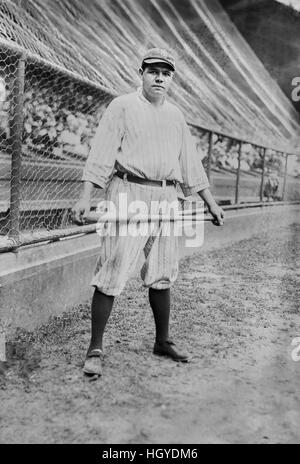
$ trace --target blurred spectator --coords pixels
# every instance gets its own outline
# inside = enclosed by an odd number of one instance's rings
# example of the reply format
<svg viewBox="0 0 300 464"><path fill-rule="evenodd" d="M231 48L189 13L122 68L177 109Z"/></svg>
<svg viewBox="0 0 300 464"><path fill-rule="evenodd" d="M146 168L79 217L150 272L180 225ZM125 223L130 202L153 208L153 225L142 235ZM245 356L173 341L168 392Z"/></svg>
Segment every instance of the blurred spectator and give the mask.
<svg viewBox="0 0 300 464"><path fill-rule="evenodd" d="M0 77L0 141L3 140L7 139L9 136L9 104L7 100L8 93L6 88L6 84L4 78Z"/></svg>
<svg viewBox="0 0 300 464"><path fill-rule="evenodd" d="M274 172L269 172L269 174L264 186L263 196L264 195L270 202L270 199L274 200L278 199L279 178L277 174Z"/></svg>
<svg viewBox="0 0 300 464"><path fill-rule="evenodd" d="M4 79L1 76L0 78L0 106L6 99L6 87Z"/></svg>

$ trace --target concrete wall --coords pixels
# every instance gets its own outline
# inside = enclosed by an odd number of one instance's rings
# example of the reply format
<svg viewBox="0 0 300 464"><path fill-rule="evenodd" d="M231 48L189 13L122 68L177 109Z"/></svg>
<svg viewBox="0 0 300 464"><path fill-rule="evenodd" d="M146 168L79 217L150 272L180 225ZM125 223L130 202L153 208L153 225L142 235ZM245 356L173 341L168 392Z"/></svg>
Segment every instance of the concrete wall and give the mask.
<svg viewBox="0 0 300 464"><path fill-rule="evenodd" d="M51 243L19 249L18 253L8 253L0 254L0 309L1 325L6 327L9 333L14 327L22 327L29 330L46 322L50 316L60 314L78 303L85 301L90 297L92 289L88 286L95 264L100 241L96 233L88 235Z"/></svg>
<svg viewBox="0 0 300 464"><path fill-rule="evenodd" d="M71 308L76 304L84 302L90 299L93 290L89 283L95 265L100 244L100 238L95 234L87 235L51 243L22 248L16 253L6 253L0 254L0 328L4 328L7 335L12 333L16 327L22 327L30 330L47 322L50 316L59 314ZM216 227L209 223L205 223L204 238L204 245L199 248L187 248L185 238L180 238L180 257L227 245L244 238L248 238L259 232L266 231L295 222L300 222L300 205L296 206L278 206L226 212L228 218L224 227Z"/></svg>

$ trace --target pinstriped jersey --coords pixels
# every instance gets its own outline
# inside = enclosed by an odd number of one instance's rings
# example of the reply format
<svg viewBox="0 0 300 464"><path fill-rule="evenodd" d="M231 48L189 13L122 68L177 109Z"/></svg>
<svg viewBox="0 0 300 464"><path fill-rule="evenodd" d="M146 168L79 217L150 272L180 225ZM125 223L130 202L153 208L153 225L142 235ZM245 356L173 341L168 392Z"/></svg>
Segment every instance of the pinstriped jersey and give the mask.
<svg viewBox="0 0 300 464"><path fill-rule="evenodd" d="M201 161L197 152L195 143L180 109L165 99L159 107L155 106L143 96L141 87L135 92L115 98L108 106L99 124L92 142L90 152L84 170L82 180L89 181L105 189L115 169L147 179L156 180L170 180L179 182L185 195L189 195L210 186Z"/></svg>

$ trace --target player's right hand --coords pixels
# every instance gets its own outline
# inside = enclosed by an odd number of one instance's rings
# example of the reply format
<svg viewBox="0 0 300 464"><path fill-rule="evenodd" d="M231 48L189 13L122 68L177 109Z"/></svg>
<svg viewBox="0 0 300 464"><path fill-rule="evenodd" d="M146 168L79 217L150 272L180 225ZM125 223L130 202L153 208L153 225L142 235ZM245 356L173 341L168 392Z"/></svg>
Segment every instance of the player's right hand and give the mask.
<svg viewBox="0 0 300 464"><path fill-rule="evenodd" d="M72 217L74 222L81 225L85 223L86 216L87 216L90 210L90 201L87 199L81 198L74 206L72 209Z"/></svg>

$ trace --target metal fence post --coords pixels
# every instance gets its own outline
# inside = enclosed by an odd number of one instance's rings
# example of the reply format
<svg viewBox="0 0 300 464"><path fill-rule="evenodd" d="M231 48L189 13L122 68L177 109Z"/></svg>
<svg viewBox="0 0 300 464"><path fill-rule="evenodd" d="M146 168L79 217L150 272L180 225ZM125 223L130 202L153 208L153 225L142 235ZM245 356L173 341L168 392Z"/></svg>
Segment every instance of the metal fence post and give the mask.
<svg viewBox="0 0 300 464"><path fill-rule="evenodd" d="M235 203L236 205L239 201L239 191L240 173L241 158L242 152L242 146L243 146L241 141L239 141L238 158L238 165L236 177L235 196Z"/></svg>
<svg viewBox="0 0 300 464"><path fill-rule="evenodd" d="M20 196L21 174L22 143L23 123L23 108L24 92L25 70L25 58L21 55L16 60L15 71L12 88L12 106L13 110L11 128L11 148L12 152L11 165L11 176L10 199L9 224L9 237L17 241L19 237L20 223Z"/></svg>
<svg viewBox="0 0 300 464"><path fill-rule="evenodd" d="M285 164L284 179L283 184L282 197L282 201L284 200L286 187L287 175L288 160L288 156L289 156L287 152L285 155Z"/></svg>
<svg viewBox="0 0 300 464"><path fill-rule="evenodd" d="M260 201L263 201L263 195L264 181L265 169L265 165L266 149L262 147L261 146L262 158L262 172L261 176L260 193Z"/></svg>
<svg viewBox="0 0 300 464"><path fill-rule="evenodd" d="M210 131L209 133L208 148L208 152L207 157L208 155L207 166L207 176L209 181L210 181L211 175L211 157L212 153L213 139L213 132Z"/></svg>

